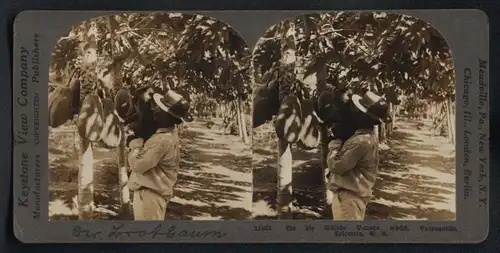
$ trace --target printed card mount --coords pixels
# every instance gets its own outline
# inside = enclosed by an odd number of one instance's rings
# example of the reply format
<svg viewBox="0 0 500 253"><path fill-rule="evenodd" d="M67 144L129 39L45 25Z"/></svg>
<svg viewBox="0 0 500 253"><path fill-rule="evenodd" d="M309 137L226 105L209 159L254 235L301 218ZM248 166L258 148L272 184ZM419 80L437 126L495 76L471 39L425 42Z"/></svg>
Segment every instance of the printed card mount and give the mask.
<svg viewBox="0 0 500 253"><path fill-rule="evenodd" d="M19 14L14 22L13 102L14 148L13 152L14 234L24 243L111 242L188 243L477 243L487 238L489 226L489 31L487 15L477 10L441 10L331 11L202 11L198 12L48 11L26 11ZM366 101L381 98L389 105L391 120L376 126L378 158L355 168L342 167L338 161L353 159L355 152L345 151L359 144L342 145L335 162L329 161L329 136L341 136L339 128L356 125L335 118L336 106L347 101L373 118L376 112ZM376 178L375 185L349 194L330 191L345 170L371 185L370 176ZM172 122L184 118L171 130L158 126L159 122ZM190 104L189 114L173 104L185 100ZM146 139L144 146L129 137L131 132ZM161 109L169 110L169 120L160 121ZM339 221L341 215L360 218L356 221ZM133 155L137 142L143 155ZM349 92L363 96L359 101L350 96Z"/></svg>

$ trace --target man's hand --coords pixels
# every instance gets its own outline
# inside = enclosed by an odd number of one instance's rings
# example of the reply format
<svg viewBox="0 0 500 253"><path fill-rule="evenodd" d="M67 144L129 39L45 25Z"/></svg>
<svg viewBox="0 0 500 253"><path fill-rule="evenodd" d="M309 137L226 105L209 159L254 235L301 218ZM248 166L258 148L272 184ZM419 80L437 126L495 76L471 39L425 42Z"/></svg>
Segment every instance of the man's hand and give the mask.
<svg viewBox="0 0 500 253"><path fill-rule="evenodd" d="M134 136L129 136L130 140L128 144L128 146L131 150L143 148L142 147L144 143L144 140L142 138L138 138Z"/></svg>
<svg viewBox="0 0 500 253"><path fill-rule="evenodd" d="M328 145L328 149L330 153L331 152L334 150L339 151L341 148L343 143L341 139L335 139L331 141L330 141Z"/></svg>
<svg viewBox="0 0 500 253"><path fill-rule="evenodd" d="M343 144L342 140L340 139L334 139L329 142L328 147L327 165L331 170L331 165L334 160L337 159L337 155L341 148ZM327 178L330 178L331 174L331 173L326 174Z"/></svg>

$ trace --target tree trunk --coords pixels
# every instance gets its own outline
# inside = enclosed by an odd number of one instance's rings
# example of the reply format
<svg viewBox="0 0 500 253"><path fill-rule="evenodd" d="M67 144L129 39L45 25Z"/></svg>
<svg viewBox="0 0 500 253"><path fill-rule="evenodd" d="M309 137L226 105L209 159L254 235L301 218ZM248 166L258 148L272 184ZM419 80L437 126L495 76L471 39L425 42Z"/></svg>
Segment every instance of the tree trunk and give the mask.
<svg viewBox="0 0 500 253"><path fill-rule="evenodd" d="M284 140L279 140L278 173L278 192L277 196L278 210L278 219L287 219L292 217L292 168L293 164L292 159L291 145ZM282 41L281 49L284 51L280 60L281 64L285 65L292 64L296 64L296 49L295 27L292 21L288 20L284 25L288 24L289 26L287 31ZM280 101L285 97L280 96ZM296 67L294 70L296 75Z"/></svg>
<svg viewBox="0 0 500 253"><path fill-rule="evenodd" d="M435 102L432 102L432 118L431 116L434 125L434 122L438 122L440 117L441 108L441 104L437 102L433 101ZM436 130L437 129L433 129L433 134Z"/></svg>
<svg viewBox="0 0 500 253"><path fill-rule="evenodd" d="M94 193L93 156L93 152L92 143L88 140L84 138L80 138L80 166L78 176L78 204L79 220L92 220L94 215L93 213L94 209Z"/></svg>
<svg viewBox="0 0 500 253"><path fill-rule="evenodd" d="M316 74L316 89L319 91L323 91L327 89L327 84L326 86L328 76L327 69L326 61L322 61L320 66L318 66L319 68L318 72Z"/></svg>
<svg viewBox="0 0 500 253"><path fill-rule="evenodd" d="M385 123L381 123L379 126L379 143L385 143L386 139L386 125Z"/></svg>
<svg viewBox="0 0 500 253"><path fill-rule="evenodd" d="M432 121L434 120L435 116L435 102L432 101L430 104L429 116Z"/></svg>
<svg viewBox="0 0 500 253"><path fill-rule="evenodd" d="M288 219L292 218L292 158L291 145L284 140L278 140L279 142L278 174L278 186L277 198L278 210L278 219Z"/></svg>
<svg viewBox="0 0 500 253"><path fill-rule="evenodd" d="M79 141L80 146L79 155L80 158L78 172L78 195L77 197L79 220L92 220L94 217L94 183L93 166L94 160L92 143L83 137L79 137ZM93 44L92 37L88 36L91 25L90 21L84 22L83 38L87 45L88 45L92 48ZM91 64L95 65L94 58L90 59L84 56L83 64ZM88 49L86 49L86 56L88 56Z"/></svg>
<svg viewBox="0 0 500 253"><path fill-rule="evenodd" d="M123 137L117 149L117 160L119 177L120 191L121 208L120 213L122 220L128 220L133 219L133 213L131 203L130 192L129 188L127 184L128 180L128 165L126 157L126 139ZM122 133L125 133L125 130L123 126L120 126Z"/></svg>
<svg viewBox="0 0 500 253"><path fill-rule="evenodd" d="M446 113L448 125L448 135L452 143L455 144L455 129L454 123L452 117L454 117L453 114L453 110L451 104L451 99L449 98L447 98L446 103Z"/></svg>
<svg viewBox="0 0 500 253"><path fill-rule="evenodd" d="M443 104L445 117L446 121L447 131L447 136L449 140L453 143L453 141L451 133L451 123L449 115L450 114L449 109L447 105L447 101L444 101Z"/></svg>
<svg viewBox="0 0 500 253"><path fill-rule="evenodd" d="M435 117L435 118L439 118L439 116L441 112L442 108L441 109L442 105L443 104L436 102L434 102L434 106L435 112L434 111Z"/></svg>
<svg viewBox="0 0 500 253"><path fill-rule="evenodd" d="M218 106L218 117L224 119L225 115L225 105L221 103L219 103Z"/></svg>
<svg viewBox="0 0 500 253"><path fill-rule="evenodd" d="M449 97L449 102L451 110L451 114L450 116L452 124L452 130L453 128L452 134L454 142L455 145L456 139L456 109L455 105L451 100Z"/></svg>
<svg viewBox="0 0 500 253"><path fill-rule="evenodd" d="M113 82L113 86L116 87L121 87L122 85L122 75L121 70L124 62L123 59L117 60L116 57L117 49L114 47L115 43L115 32L118 28L118 24L113 15L108 16L108 28L109 32L111 35L110 44L111 42L111 50L112 66Z"/></svg>
<svg viewBox="0 0 500 253"><path fill-rule="evenodd" d="M397 105L393 107L392 118L392 128L394 129L392 129L393 131L396 126L397 120L396 118L398 117L397 111L399 110L399 105L398 107Z"/></svg>
<svg viewBox="0 0 500 253"><path fill-rule="evenodd" d="M244 111L243 104L240 98L238 98L237 103L238 106L237 109L239 113L238 114L240 126L239 128L242 134L242 139L245 144L249 144L249 138L246 125L245 116Z"/></svg>
<svg viewBox="0 0 500 253"><path fill-rule="evenodd" d="M376 136L378 142L380 143L379 132L379 125L376 125L374 128L374 132Z"/></svg>
<svg viewBox="0 0 500 253"><path fill-rule="evenodd" d="M223 109L223 113L224 117L230 117L231 115L230 104L225 103Z"/></svg>
<svg viewBox="0 0 500 253"><path fill-rule="evenodd" d="M328 140L327 135L328 131L327 131L326 127L322 126L321 129L321 145L320 149L321 155L321 163L323 170L323 182L325 193L324 192L325 205L324 203L325 216L330 217L332 217L331 210L331 205L333 198L333 192L327 189L327 186L329 179L327 176L329 172L329 169L327 164L328 152L329 152L328 147Z"/></svg>
<svg viewBox="0 0 500 253"><path fill-rule="evenodd" d="M216 109L216 111L217 109L216 114L218 118L223 118L222 115L223 115L222 112L222 107L223 105L221 104L217 104Z"/></svg>
<svg viewBox="0 0 500 253"><path fill-rule="evenodd" d="M387 137L390 137L392 135L394 124L394 107L392 103L389 103L389 112L391 116L392 120L390 124L389 122L387 125Z"/></svg>
<svg viewBox="0 0 500 253"><path fill-rule="evenodd" d="M127 169L127 164L125 150L125 139L120 141L120 144L117 150L118 156L118 167L120 190L120 206L123 213L121 214L126 216L131 215L130 202L130 193L129 189L127 185L128 180ZM108 18L108 29L111 35L111 55L113 63L112 74L113 72L113 87L118 87L118 88L122 86L122 67L125 59L116 60L115 57L116 48L114 47L115 43L114 42L115 32L118 28L118 24L113 15L109 15ZM123 126L122 125L121 130L124 137L125 133Z"/></svg>
<svg viewBox="0 0 500 253"><path fill-rule="evenodd" d="M238 102L237 100L233 102L236 110L236 114L238 129L238 134L241 139L243 139L242 125L241 118L241 111L239 109Z"/></svg>

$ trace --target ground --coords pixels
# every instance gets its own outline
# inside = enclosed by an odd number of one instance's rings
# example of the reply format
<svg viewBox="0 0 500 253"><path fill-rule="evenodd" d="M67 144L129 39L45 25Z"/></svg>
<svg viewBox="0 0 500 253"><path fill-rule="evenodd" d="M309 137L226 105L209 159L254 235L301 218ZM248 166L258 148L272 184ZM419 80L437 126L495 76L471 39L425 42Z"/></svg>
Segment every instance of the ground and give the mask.
<svg viewBox="0 0 500 253"><path fill-rule="evenodd" d="M395 131L388 141L388 149L380 150L379 176L374 191L373 201L367 206L367 220L414 220L418 219L429 220L455 220L456 216L455 189L455 147L446 137L438 136L431 136L431 123L428 119L415 121L403 118L398 120ZM322 179L322 171L320 167L319 154L317 150L306 151L293 147L292 154L294 159L293 178L292 184L294 199L294 219L330 219L331 211L324 208L324 195ZM272 131L272 127L267 126L268 129L259 129L260 135L256 135L253 141L254 166L253 171L254 178L253 215L255 219L276 219L276 189L277 183L276 168L277 162L276 141L270 133L266 136L263 132Z"/></svg>
<svg viewBox="0 0 500 253"><path fill-rule="evenodd" d="M198 120L187 124L187 128L183 129L181 141L181 169L175 189L175 197L169 202L167 219L204 220L235 220L248 219L251 215L252 182L251 167L251 148L249 144L244 144L238 136L230 135L223 135L220 125L222 120L214 119L216 125L208 128L205 120ZM53 138L49 142L49 191L50 195L49 214L51 220L60 220L77 219L76 199L77 193L78 160L77 153L79 144L72 125L53 130ZM96 148L94 173L95 187L94 198L96 202L96 219L120 219L118 214L119 206L118 178L115 151L102 148Z"/></svg>

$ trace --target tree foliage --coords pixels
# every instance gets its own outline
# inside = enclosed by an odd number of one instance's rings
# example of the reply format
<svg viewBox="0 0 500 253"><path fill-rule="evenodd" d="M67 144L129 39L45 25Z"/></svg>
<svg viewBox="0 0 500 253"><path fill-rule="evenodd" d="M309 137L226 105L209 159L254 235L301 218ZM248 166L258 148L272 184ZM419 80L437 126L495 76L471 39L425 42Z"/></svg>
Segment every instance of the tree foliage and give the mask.
<svg viewBox="0 0 500 253"><path fill-rule="evenodd" d="M386 13L364 12L332 12L330 13L319 13L299 16L293 19L284 21L268 30L264 37L259 41L253 57L253 63L256 69L254 75L256 79L264 83L273 82L259 79L267 73L272 73L283 51L281 47L291 41L284 41L286 27L293 22L295 29L295 41L297 60L294 65L302 70L303 77L315 76L317 80L316 86L292 90L307 90L311 92L335 87L340 88L348 87L354 89L366 88L383 93L392 90L405 95L415 95L421 98L442 101L447 98L454 98L454 72L451 52L445 40L436 29L424 21L408 16ZM287 82L291 85L298 82Z"/></svg>
<svg viewBox="0 0 500 253"><path fill-rule="evenodd" d="M215 98L218 102L228 102L238 99L246 100L251 91L249 68L250 53L244 41L233 28L222 22L206 16L171 13L153 13L147 14L127 13L118 15L100 17L86 21L72 27L67 36L60 39L53 50L51 68L51 74L64 84L68 79L72 70L76 68L82 69L86 78L82 78L82 91L87 92L98 84L112 90L123 87L135 90L150 84L163 90L173 89L190 99L192 95L203 95ZM119 65L121 83L112 81L115 67Z"/></svg>

